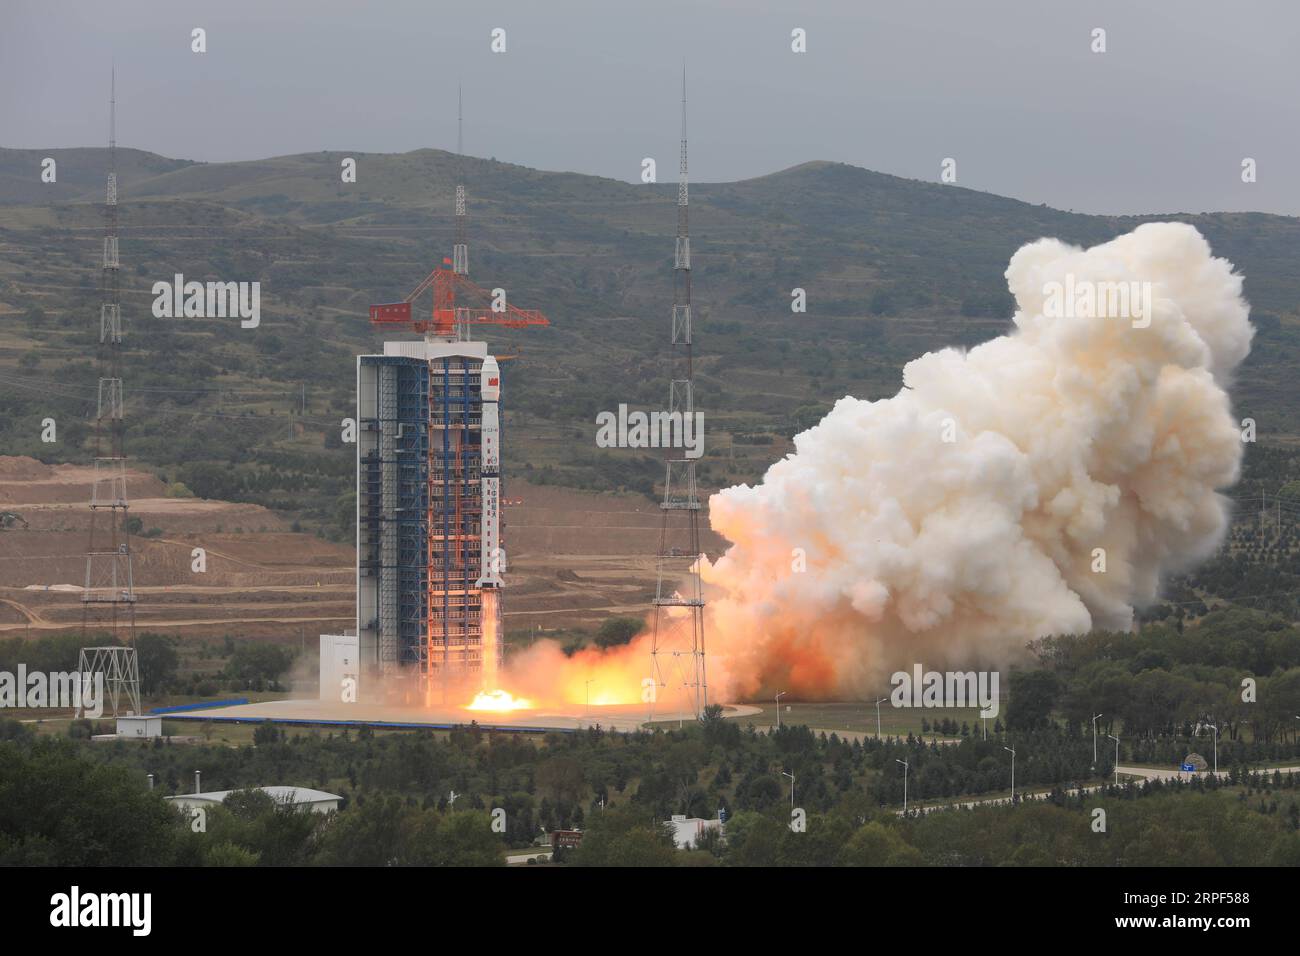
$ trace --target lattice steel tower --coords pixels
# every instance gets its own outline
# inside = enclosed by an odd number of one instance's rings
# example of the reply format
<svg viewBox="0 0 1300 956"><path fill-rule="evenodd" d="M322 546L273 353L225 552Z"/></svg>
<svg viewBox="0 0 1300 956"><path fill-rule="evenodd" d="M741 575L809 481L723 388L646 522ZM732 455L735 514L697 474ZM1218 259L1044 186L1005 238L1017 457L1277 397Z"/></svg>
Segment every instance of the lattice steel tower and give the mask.
<svg viewBox="0 0 1300 956"><path fill-rule="evenodd" d="M657 556L657 582L651 656L652 675L657 688L678 685L696 718L701 718L708 702L705 660L704 599L699 567L701 557L699 519L701 512L694 459L688 457L684 448L669 448L666 457L660 541ZM693 421L696 409L693 382L691 279L691 255L688 222L688 182L685 71L683 67L677 231L674 272L674 296L671 320L672 367L669 397L669 413L681 413L684 422Z"/></svg>
<svg viewBox="0 0 1300 956"><path fill-rule="evenodd" d="M121 352L122 331L120 301L116 160L115 151L115 72L110 95L110 167L107 178L101 286L102 291L98 350L99 372L94 444L94 473L90 506L91 512L83 600L83 636L88 636L96 629L107 627L116 638L123 628L126 647L134 649L136 595L134 589L127 519L129 511L126 484L126 461L123 450L124 428Z"/></svg>

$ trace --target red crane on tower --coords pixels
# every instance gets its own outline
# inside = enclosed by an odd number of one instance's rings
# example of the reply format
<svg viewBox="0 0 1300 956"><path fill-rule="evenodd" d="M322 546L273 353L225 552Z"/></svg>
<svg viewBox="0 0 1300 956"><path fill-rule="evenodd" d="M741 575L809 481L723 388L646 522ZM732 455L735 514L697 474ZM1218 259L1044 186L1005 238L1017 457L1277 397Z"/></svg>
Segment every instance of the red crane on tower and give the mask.
<svg viewBox="0 0 1300 956"><path fill-rule="evenodd" d="M518 329L533 326L549 326L549 321L540 311L519 309L507 303L503 291L499 296L477 285L466 275L453 270L451 258L444 258L442 265L436 268L401 302L373 305L370 309L370 322L377 327L386 328L404 325L417 332L448 338L466 338L470 325L489 324ZM433 307L428 318L413 316L413 302L428 289L433 289Z"/></svg>

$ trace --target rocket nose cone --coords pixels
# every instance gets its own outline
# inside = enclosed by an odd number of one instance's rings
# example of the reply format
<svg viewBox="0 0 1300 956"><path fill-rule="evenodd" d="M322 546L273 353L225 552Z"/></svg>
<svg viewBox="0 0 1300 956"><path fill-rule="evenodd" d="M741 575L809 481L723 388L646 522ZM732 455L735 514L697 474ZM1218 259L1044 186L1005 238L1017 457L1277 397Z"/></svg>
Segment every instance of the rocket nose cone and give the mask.
<svg viewBox="0 0 1300 956"><path fill-rule="evenodd" d="M486 356L481 367L481 391L484 401L498 401L500 396L500 376L498 364L493 356Z"/></svg>

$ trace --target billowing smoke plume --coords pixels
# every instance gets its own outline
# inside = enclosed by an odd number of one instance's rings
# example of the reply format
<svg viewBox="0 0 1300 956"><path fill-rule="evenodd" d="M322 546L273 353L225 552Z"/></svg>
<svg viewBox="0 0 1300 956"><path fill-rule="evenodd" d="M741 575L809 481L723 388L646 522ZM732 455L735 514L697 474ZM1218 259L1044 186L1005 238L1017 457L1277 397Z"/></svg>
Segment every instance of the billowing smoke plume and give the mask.
<svg viewBox="0 0 1300 956"><path fill-rule="evenodd" d="M771 466L760 484L721 490L710 502L712 525L734 544L705 574L709 587L710 682L713 699L741 699L772 688L808 695L858 695L883 686L887 674L916 662L935 667L1006 664L1037 635L1130 627L1134 608L1155 600L1162 575L1208 556L1224 535L1227 508L1218 492L1237 478L1243 446L1225 390L1233 371L1248 353L1252 334L1240 279L1191 225L1145 224L1130 234L1086 250L1045 238L1015 253L1005 274L1017 305L1014 331L969 350L943 349L908 363L898 395L874 402L843 397L820 424L796 437L794 453ZM1089 315L1088 291L1096 293L1097 315ZM1132 291L1125 309L1118 291Z"/></svg>

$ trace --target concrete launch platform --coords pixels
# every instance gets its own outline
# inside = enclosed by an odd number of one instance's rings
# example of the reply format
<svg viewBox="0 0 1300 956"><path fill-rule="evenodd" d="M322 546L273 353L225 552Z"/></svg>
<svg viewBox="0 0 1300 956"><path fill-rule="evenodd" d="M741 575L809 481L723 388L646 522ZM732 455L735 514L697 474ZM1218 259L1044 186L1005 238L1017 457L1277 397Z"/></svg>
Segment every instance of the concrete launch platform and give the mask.
<svg viewBox="0 0 1300 956"><path fill-rule="evenodd" d="M355 704L307 699L297 699L221 706L161 714L167 719L203 722L254 723L266 722L301 726L352 727L367 726L400 729L448 729L475 723L482 729L521 732L573 732L593 726L624 732L632 732L647 725L646 705L611 705L586 708L521 710L504 712L470 710L462 707L430 708ZM724 716L730 718L750 716L761 712L759 708L745 705L725 705ZM683 718L675 710L655 709L654 723L676 723Z"/></svg>

